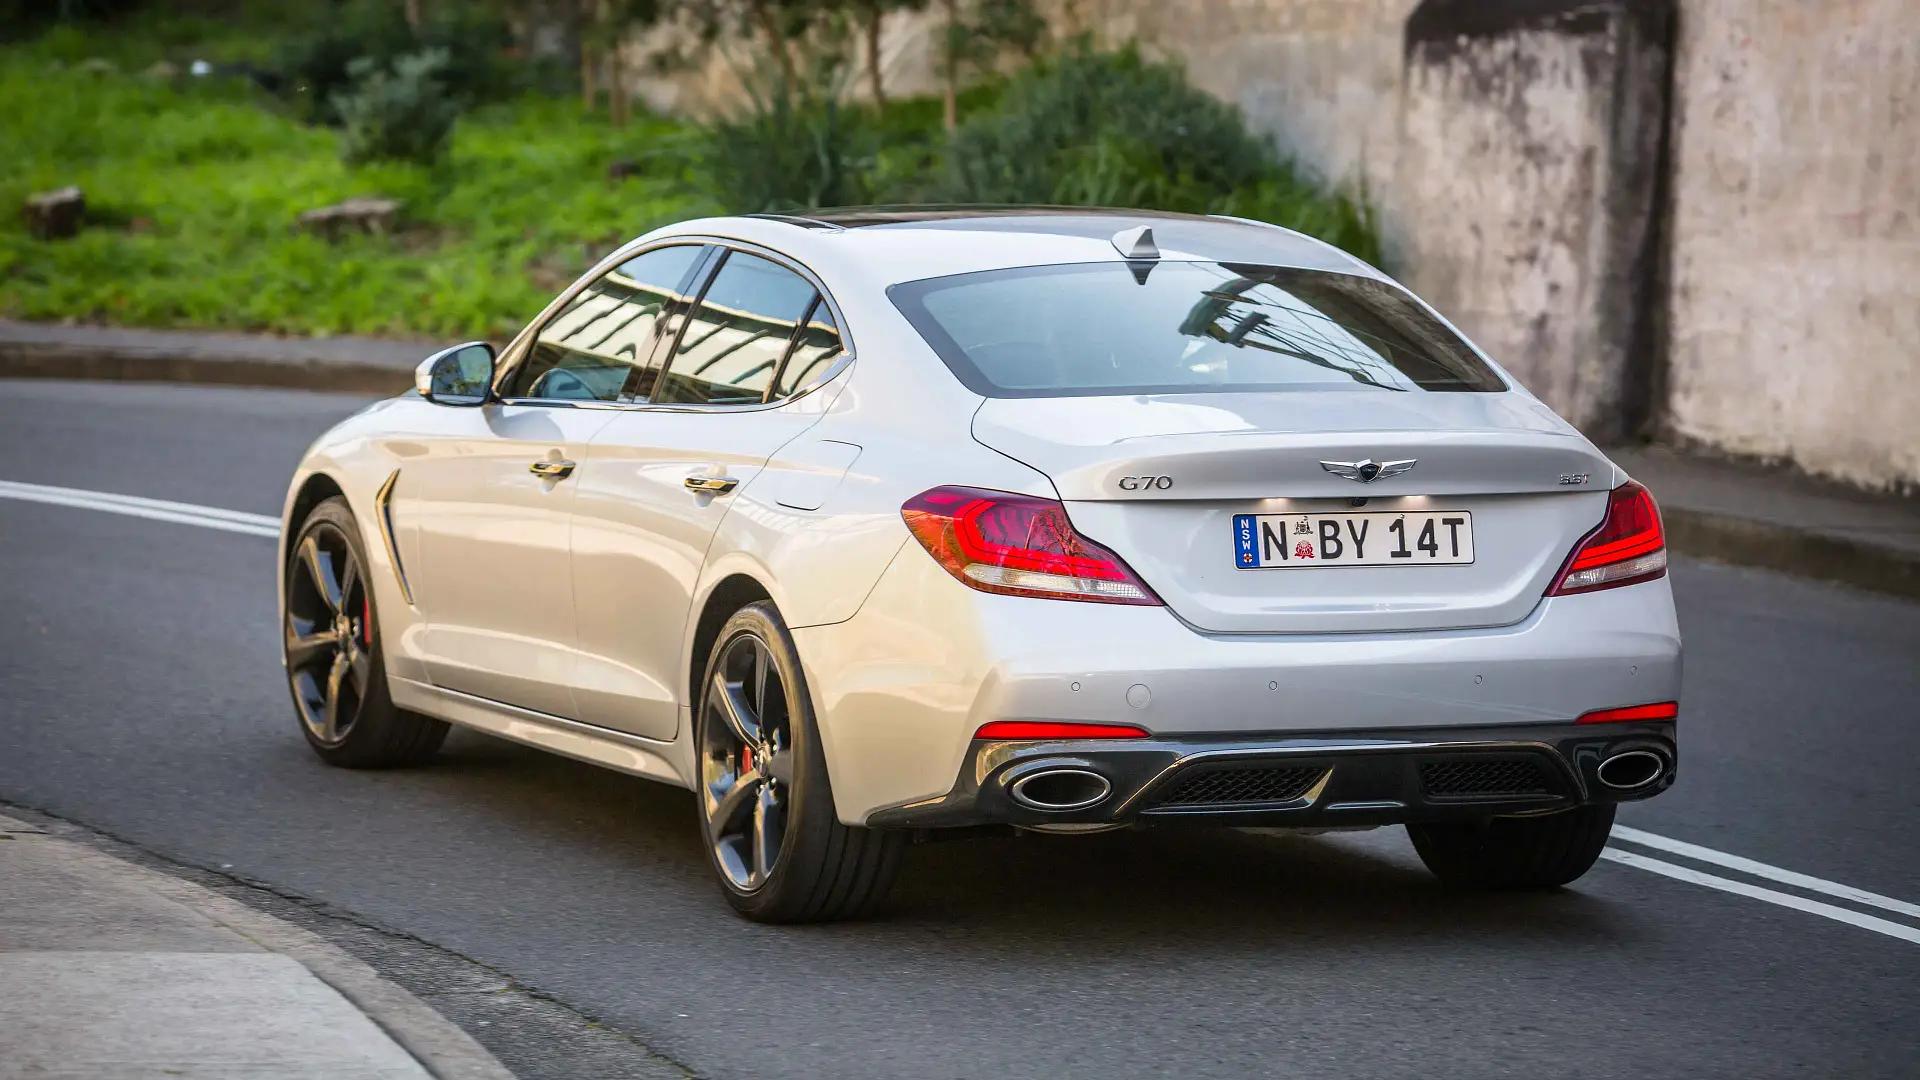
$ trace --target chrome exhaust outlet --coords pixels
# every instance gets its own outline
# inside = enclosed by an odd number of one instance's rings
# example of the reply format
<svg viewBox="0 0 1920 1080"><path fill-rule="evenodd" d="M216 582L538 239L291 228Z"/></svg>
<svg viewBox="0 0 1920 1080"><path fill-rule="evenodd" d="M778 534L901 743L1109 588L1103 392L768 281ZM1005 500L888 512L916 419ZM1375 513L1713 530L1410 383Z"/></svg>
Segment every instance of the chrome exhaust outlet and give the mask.
<svg viewBox="0 0 1920 1080"><path fill-rule="evenodd" d="M1595 769L1595 777L1606 787L1620 791L1640 790L1657 782L1667 775L1670 765L1666 756L1653 750L1633 749L1617 753L1602 760Z"/></svg>
<svg viewBox="0 0 1920 1080"><path fill-rule="evenodd" d="M1104 801L1112 792L1111 783L1102 775L1089 769L1064 767L1040 769L1027 774L1014 781L1007 790L1011 799L1022 806L1039 811L1056 813L1087 809Z"/></svg>

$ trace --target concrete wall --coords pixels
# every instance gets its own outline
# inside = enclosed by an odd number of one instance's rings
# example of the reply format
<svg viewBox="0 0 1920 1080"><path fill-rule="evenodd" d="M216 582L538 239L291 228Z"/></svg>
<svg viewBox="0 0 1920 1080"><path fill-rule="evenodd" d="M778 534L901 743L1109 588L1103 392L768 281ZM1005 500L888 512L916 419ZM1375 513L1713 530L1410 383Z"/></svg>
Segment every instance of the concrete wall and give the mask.
<svg viewBox="0 0 1920 1080"><path fill-rule="evenodd" d="M1684 0L1678 53L1673 153L1667 419L1673 434L1727 451L1787 460L1816 472L1871 486L1920 486L1920 2L1902 0Z"/></svg>
<svg viewBox="0 0 1920 1080"><path fill-rule="evenodd" d="M1183 60L1195 84L1240 107L1252 126L1273 138L1280 149L1310 174L1329 182L1361 184L1377 195L1391 186L1398 147L1397 115L1402 79L1402 32L1417 0L1106 0L1066 0L1070 13L1055 21L1067 28L1083 25L1111 44L1136 38L1158 52Z"/></svg>
<svg viewBox="0 0 1920 1080"><path fill-rule="evenodd" d="M1425 0L1408 22L1397 172L1390 189L1396 224L1389 251L1407 283L1455 321L1555 409L1597 440L1615 440L1636 431L1644 420L1653 349L1655 224L1672 10L1651 0L1569 3L1489 3L1485 0Z"/></svg>
<svg viewBox="0 0 1920 1080"><path fill-rule="evenodd" d="M1603 440L1646 428L1728 452L1764 456L1869 486L1920 486L1920 79L1920 1L1880 0L1042 0L1063 34L1085 29L1110 43L1133 38L1184 62L1196 84L1235 104L1305 170L1327 182L1360 185L1377 210L1390 266L1550 402ZM924 16L890 20L885 49L888 84L900 94L933 89L928 53L936 25ZM654 104L694 112L737 97L743 54L650 85Z"/></svg>

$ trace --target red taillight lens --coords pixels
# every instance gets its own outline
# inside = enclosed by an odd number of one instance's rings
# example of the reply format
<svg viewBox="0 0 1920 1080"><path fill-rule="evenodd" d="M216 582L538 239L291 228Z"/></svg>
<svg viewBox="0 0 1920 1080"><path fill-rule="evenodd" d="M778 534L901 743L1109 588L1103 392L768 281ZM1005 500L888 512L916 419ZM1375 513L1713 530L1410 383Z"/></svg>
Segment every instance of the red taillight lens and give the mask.
<svg viewBox="0 0 1920 1080"><path fill-rule="evenodd" d="M976 731L974 739L1000 740L1127 739L1150 737L1145 729L1129 725L1035 721L996 721L984 725Z"/></svg>
<svg viewBox="0 0 1920 1080"><path fill-rule="evenodd" d="M1672 701L1627 707L1596 710L1581 715L1576 722L1582 724L1632 721L1673 720L1677 718L1678 704Z"/></svg>
<svg viewBox="0 0 1920 1080"><path fill-rule="evenodd" d="M961 487L939 487L920 494L902 506L902 517L915 538L957 579L974 588L993 593L1136 605L1157 605L1161 602L1115 554L1076 533L1059 502L1029 496Z"/></svg>
<svg viewBox="0 0 1920 1080"><path fill-rule="evenodd" d="M1600 526L1581 541L1554 580L1546 595L1565 595L1616 587L1662 577L1668 567L1660 513L1650 493L1640 484L1630 481L1611 491L1606 515Z"/></svg>

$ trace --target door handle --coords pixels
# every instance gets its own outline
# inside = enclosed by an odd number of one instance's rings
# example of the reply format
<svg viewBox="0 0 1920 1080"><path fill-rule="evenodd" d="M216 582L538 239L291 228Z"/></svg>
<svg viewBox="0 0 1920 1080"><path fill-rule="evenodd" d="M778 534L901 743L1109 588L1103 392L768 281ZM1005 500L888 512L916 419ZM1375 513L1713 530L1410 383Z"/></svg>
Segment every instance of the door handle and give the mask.
<svg viewBox="0 0 1920 1080"><path fill-rule="evenodd" d="M685 487L694 492L717 495L724 495L735 489L739 483L737 479L725 476L715 477L696 475L690 475L683 482Z"/></svg>
<svg viewBox="0 0 1920 1080"><path fill-rule="evenodd" d="M544 460L535 462L529 465L530 472L544 479L558 480L568 478L575 468L575 462L568 460Z"/></svg>

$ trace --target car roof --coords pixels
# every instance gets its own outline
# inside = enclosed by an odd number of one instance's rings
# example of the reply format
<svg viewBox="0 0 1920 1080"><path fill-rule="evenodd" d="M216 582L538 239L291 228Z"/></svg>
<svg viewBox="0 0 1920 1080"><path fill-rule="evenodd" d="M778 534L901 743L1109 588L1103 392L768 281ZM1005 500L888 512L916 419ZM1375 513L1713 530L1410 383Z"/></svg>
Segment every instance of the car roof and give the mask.
<svg viewBox="0 0 1920 1080"><path fill-rule="evenodd" d="M1127 209L1032 206L876 206L709 218L683 222L649 234L647 240L678 235L712 235L760 244L799 260L831 280L855 279L882 289L893 283L988 270L1028 266L1125 260L1112 239L1118 233L1142 226L1150 228L1163 260L1237 262L1309 268L1380 277L1371 266L1321 241L1274 225L1237 218Z"/></svg>

